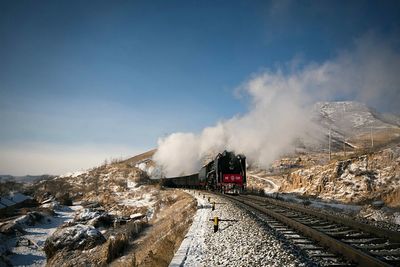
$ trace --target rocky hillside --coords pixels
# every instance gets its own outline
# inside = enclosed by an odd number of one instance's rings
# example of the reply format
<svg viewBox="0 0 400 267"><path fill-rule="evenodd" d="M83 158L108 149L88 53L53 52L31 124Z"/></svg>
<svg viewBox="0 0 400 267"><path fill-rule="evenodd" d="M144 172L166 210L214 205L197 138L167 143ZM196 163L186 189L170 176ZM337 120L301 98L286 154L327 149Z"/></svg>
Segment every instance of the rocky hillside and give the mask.
<svg viewBox="0 0 400 267"><path fill-rule="evenodd" d="M195 208L195 200L183 191L162 188L156 183L150 180L144 166L148 169L152 166L151 157L155 151L150 151L123 161L113 161L86 171L67 174L52 179L42 180L25 189L36 200L35 205L0 213L2 217L0 224L0 266L17 265L22 262L26 265L43 266L47 261L47 266L167 266L184 236L191 221ZM180 211L177 215L176 210Z"/></svg>
<svg viewBox="0 0 400 267"><path fill-rule="evenodd" d="M282 192L296 192L305 195L314 196L325 199L339 201L349 203L368 203L377 200L382 200L389 206L400 207L400 146L393 147L384 149L378 152L361 155L356 155L344 160L333 160L329 163L324 165L316 165L305 168L301 168L290 173L282 176L283 180L282 184L279 190Z"/></svg>

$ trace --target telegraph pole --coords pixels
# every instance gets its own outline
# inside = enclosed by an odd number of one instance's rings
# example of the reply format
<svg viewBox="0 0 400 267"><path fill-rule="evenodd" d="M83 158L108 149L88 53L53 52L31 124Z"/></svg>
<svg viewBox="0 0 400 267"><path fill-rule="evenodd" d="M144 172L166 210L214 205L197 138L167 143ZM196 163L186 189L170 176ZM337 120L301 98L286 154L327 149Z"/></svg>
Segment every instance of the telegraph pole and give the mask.
<svg viewBox="0 0 400 267"><path fill-rule="evenodd" d="M372 124L370 127L370 131L371 145L372 149L374 147L374 143L372 131Z"/></svg>
<svg viewBox="0 0 400 267"><path fill-rule="evenodd" d="M331 127L330 125L329 132L329 162L331 159Z"/></svg>
<svg viewBox="0 0 400 267"><path fill-rule="evenodd" d="M344 155L346 158L346 139L344 135L343 140L343 147Z"/></svg>
<svg viewBox="0 0 400 267"><path fill-rule="evenodd" d="M343 132L343 145L344 157L346 157L346 138L345 129ZM342 124L344 124L345 112L346 112L345 108L345 104L343 101L343 113L342 113L343 115L342 120L343 120Z"/></svg>

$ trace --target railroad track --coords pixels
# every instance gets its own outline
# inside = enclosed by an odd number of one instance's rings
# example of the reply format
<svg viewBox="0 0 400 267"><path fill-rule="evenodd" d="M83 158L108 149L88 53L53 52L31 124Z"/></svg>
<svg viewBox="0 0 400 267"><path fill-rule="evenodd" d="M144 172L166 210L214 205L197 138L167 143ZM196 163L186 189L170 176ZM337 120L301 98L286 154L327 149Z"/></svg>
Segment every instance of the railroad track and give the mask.
<svg viewBox="0 0 400 267"><path fill-rule="evenodd" d="M324 258L327 266L400 266L400 233L387 230L361 223L348 219L318 212L299 205L268 198L249 195L233 196L223 195L223 196L268 216L265 221L269 226L282 234L295 245L304 250L313 258L318 259ZM340 260L341 255L350 262Z"/></svg>

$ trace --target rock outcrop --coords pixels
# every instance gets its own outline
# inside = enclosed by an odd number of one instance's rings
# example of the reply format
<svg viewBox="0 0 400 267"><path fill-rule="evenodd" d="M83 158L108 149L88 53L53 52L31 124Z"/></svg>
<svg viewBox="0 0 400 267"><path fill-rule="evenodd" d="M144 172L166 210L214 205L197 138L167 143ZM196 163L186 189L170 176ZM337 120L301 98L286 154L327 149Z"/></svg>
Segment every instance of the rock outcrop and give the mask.
<svg viewBox="0 0 400 267"><path fill-rule="evenodd" d="M326 165L318 165L311 167L297 170L287 175L284 180L280 189L283 192L302 192L306 195L317 196L326 199L331 199L345 202L362 203L366 201L379 200L383 200L388 206L400 206L400 147L388 148L376 153L364 155L341 161L332 162Z"/></svg>
<svg viewBox="0 0 400 267"><path fill-rule="evenodd" d="M48 259L52 257L55 253L61 250L85 250L90 249L96 246L105 242L106 240L102 234L97 229L92 226L77 224L78 225L69 226L59 229L50 237L46 241L44 249Z"/></svg>

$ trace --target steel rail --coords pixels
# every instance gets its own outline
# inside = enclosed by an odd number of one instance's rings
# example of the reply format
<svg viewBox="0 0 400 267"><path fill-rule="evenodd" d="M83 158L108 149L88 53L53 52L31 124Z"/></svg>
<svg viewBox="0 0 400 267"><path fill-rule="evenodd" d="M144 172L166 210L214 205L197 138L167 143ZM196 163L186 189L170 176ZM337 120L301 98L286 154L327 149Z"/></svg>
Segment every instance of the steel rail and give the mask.
<svg viewBox="0 0 400 267"><path fill-rule="evenodd" d="M360 266L393 266L371 256L366 253L330 236L311 227L301 223L295 220L278 213L270 209L268 209L246 199L242 196L235 196L221 195L223 196L243 204L252 208L262 213L274 218L279 221L280 221L314 240L315 240L332 251L342 255L346 258L354 262Z"/></svg>
<svg viewBox="0 0 400 267"><path fill-rule="evenodd" d="M362 223L343 217L339 217L325 213L321 213L317 211L307 208L291 203L286 202L279 200L263 197L247 195L246 197L261 201L267 202L271 204L276 205L287 208L307 214L319 218L348 226L354 229L357 229L369 233L371 233L377 236L385 238L393 242L400 243L400 232L391 231L386 229L379 228L375 226Z"/></svg>

